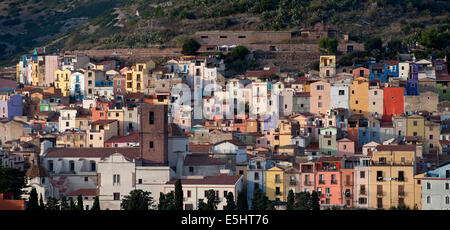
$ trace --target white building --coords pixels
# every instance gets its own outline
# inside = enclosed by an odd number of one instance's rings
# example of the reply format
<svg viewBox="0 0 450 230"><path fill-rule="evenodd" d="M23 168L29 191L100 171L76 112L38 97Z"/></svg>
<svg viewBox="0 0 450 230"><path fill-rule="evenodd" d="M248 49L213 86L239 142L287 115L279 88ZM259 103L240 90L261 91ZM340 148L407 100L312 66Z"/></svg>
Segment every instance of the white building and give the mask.
<svg viewBox="0 0 450 230"><path fill-rule="evenodd" d="M221 175L207 176L198 176L188 177L184 179L181 179L182 189L183 187L184 205L184 210L197 210L199 200L202 199L206 204L207 202L206 192L209 190L214 190L215 192L216 198L219 202L217 206L217 210L223 210L224 206L226 206L226 195L230 192L232 192L234 197L235 203L237 195L244 187L243 179L244 179L242 175L235 175L219 174ZM175 190L175 186L174 185L176 180L171 180L164 185L162 192L166 194Z"/></svg>
<svg viewBox="0 0 450 230"><path fill-rule="evenodd" d="M76 127L76 120L77 110L74 108L65 108L60 110L59 123L59 131L62 132L66 131L67 130L75 129Z"/></svg>
<svg viewBox="0 0 450 230"><path fill-rule="evenodd" d="M349 88L348 86L340 85L332 85L330 89L330 109L341 108L343 108L349 110Z"/></svg>
<svg viewBox="0 0 450 230"><path fill-rule="evenodd" d="M431 171L427 172L422 179L422 210L450 210L450 164L446 165Z"/></svg>

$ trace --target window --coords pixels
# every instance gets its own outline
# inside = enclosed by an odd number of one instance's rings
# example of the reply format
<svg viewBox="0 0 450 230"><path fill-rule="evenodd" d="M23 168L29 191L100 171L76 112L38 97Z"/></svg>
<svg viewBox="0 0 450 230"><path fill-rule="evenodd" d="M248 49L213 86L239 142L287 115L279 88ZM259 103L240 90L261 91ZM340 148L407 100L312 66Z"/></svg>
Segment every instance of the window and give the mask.
<svg viewBox="0 0 450 230"><path fill-rule="evenodd" d="M91 161L91 171L96 171L96 162L95 161Z"/></svg>
<svg viewBox="0 0 450 230"><path fill-rule="evenodd" d="M430 204L431 202L431 197L429 196L427 196L427 201L426 199L427 204Z"/></svg>
<svg viewBox="0 0 450 230"><path fill-rule="evenodd" d="M362 171L360 173L360 178L365 178L365 173L366 172Z"/></svg>
<svg viewBox="0 0 450 230"><path fill-rule="evenodd" d="M427 183L427 189L430 190L431 189L431 185L428 181Z"/></svg>
<svg viewBox="0 0 450 230"><path fill-rule="evenodd" d="M450 204L450 197L448 196L445 197L445 202L446 204Z"/></svg>
<svg viewBox="0 0 450 230"><path fill-rule="evenodd" d="M399 171L398 174L398 181L403 181L401 182L405 181L404 175L404 171Z"/></svg>
<svg viewBox="0 0 450 230"><path fill-rule="evenodd" d="M154 124L154 112L150 112L149 115L149 124Z"/></svg>
<svg viewBox="0 0 450 230"><path fill-rule="evenodd" d="M151 141L149 143L149 148L152 148L150 149L154 148L154 143L155 142Z"/></svg>
<svg viewBox="0 0 450 230"><path fill-rule="evenodd" d="M343 90L339 90L339 95L345 95L345 91Z"/></svg>
<svg viewBox="0 0 450 230"><path fill-rule="evenodd" d="M359 204L367 204L367 198L359 198Z"/></svg>
<svg viewBox="0 0 450 230"><path fill-rule="evenodd" d="M113 199L116 200L120 200L120 193L113 193Z"/></svg>
<svg viewBox="0 0 450 230"><path fill-rule="evenodd" d="M188 190L187 193L187 197L190 198L191 196L191 190Z"/></svg>
<svg viewBox="0 0 450 230"><path fill-rule="evenodd" d="M113 185L120 184L120 175L116 174L114 174L113 177Z"/></svg>
<svg viewBox="0 0 450 230"><path fill-rule="evenodd" d="M49 167L49 171L53 171L53 161L51 160L48 161Z"/></svg>
<svg viewBox="0 0 450 230"><path fill-rule="evenodd" d="M190 173L194 172L194 167L189 167L189 172L192 172Z"/></svg>
<svg viewBox="0 0 450 230"><path fill-rule="evenodd" d="M70 161L69 164L70 162L70 171L75 171L74 168L75 164L74 161Z"/></svg>
<svg viewBox="0 0 450 230"><path fill-rule="evenodd" d="M328 140L328 146L331 146L331 140Z"/></svg>
<svg viewBox="0 0 450 230"><path fill-rule="evenodd" d="M377 171L377 181L383 181L383 172L381 171Z"/></svg>
<svg viewBox="0 0 450 230"><path fill-rule="evenodd" d="M87 182L88 181L88 177L84 177L84 181Z"/></svg>
<svg viewBox="0 0 450 230"><path fill-rule="evenodd" d="M142 184L142 179L138 179L138 184Z"/></svg>
<svg viewBox="0 0 450 230"><path fill-rule="evenodd" d="M448 190L449 190L449 183L445 183L445 189Z"/></svg>
<svg viewBox="0 0 450 230"><path fill-rule="evenodd" d="M276 187L276 191L275 194L277 195L281 195L280 187Z"/></svg>

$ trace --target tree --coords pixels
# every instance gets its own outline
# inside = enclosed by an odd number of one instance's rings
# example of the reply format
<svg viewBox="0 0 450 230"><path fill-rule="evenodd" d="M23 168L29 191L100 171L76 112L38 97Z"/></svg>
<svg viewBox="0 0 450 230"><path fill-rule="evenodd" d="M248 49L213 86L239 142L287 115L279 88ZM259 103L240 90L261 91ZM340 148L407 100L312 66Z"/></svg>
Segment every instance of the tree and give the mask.
<svg viewBox="0 0 450 230"><path fill-rule="evenodd" d="M229 53L227 57L230 58L235 59L239 59L243 60L250 52L246 47L242 46L237 46Z"/></svg>
<svg viewBox="0 0 450 230"><path fill-rule="evenodd" d="M319 197L317 192L313 190L311 196L311 209L314 210L320 210Z"/></svg>
<svg viewBox="0 0 450 230"><path fill-rule="evenodd" d="M329 53L334 54L337 52L338 42L339 41L335 38L336 39L331 39L327 37L324 37L319 40L319 49L321 50L325 50Z"/></svg>
<svg viewBox="0 0 450 230"><path fill-rule="evenodd" d="M227 204L224 208L224 210L233 211L236 209L236 205L234 201L234 197L232 192L229 192L226 197L226 200Z"/></svg>
<svg viewBox="0 0 450 230"><path fill-rule="evenodd" d="M206 209L209 210L217 210L217 204L220 202L216 199L215 192L215 191L211 189L206 192L207 201L207 205Z"/></svg>
<svg viewBox="0 0 450 230"><path fill-rule="evenodd" d="M312 209L311 202L311 194L308 192L299 192L301 193L297 193L295 199L296 201L294 207L295 210L310 210Z"/></svg>
<svg viewBox="0 0 450 230"><path fill-rule="evenodd" d="M33 187L30 193L29 200L27 206L27 210L39 210L38 197L36 189Z"/></svg>
<svg viewBox="0 0 450 230"><path fill-rule="evenodd" d="M176 210L175 207L175 202L174 197L172 192L165 194L161 192L160 191L160 196L158 206L158 210Z"/></svg>
<svg viewBox="0 0 450 230"><path fill-rule="evenodd" d="M381 38L377 37L373 38L371 38L364 42L364 46L365 50L370 52L371 50L375 49L382 50L382 42Z"/></svg>
<svg viewBox="0 0 450 230"><path fill-rule="evenodd" d="M45 210L60 210L60 208L59 201L55 198L51 197L50 196L47 200L45 207Z"/></svg>
<svg viewBox="0 0 450 230"><path fill-rule="evenodd" d="M175 183L175 200L174 207L175 205L175 210L183 210L183 191L182 187L181 180L177 179Z"/></svg>
<svg viewBox="0 0 450 230"><path fill-rule="evenodd" d="M77 206L76 206L74 201L72 197L69 197L70 210L77 210Z"/></svg>
<svg viewBox="0 0 450 230"><path fill-rule="evenodd" d="M66 196L63 196L61 200L61 210L69 210L70 208L69 203L68 205Z"/></svg>
<svg viewBox="0 0 450 230"><path fill-rule="evenodd" d="M195 55L197 54L197 50L200 48L200 44L195 40L191 38L186 40L185 40L183 45L182 48L182 53L185 55Z"/></svg>
<svg viewBox="0 0 450 230"><path fill-rule="evenodd" d="M251 209L254 210L267 210L271 203L268 198L261 189L256 189L253 195Z"/></svg>
<svg viewBox="0 0 450 230"><path fill-rule="evenodd" d="M22 189L23 188L25 187L26 183L25 172L22 171L18 169L12 168L8 168L0 167L0 193L2 193L13 192L14 196L14 199L21 199Z"/></svg>
<svg viewBox="0 0 450 230"><path fill-rule="evenodd" d="M94 201L93 205L91 209L93 211L98 211L102 210L100 208L99 198L97 195L94 199Z"/></svg>
<svg viewBox="0 0 450 230"><path fill-rule="evenodd" d="M39 208L40 210L44 210L45 208L45 206L43 200L42 194L40 194L39 203Z"/></svg>
<svg viewBox="0 0 450 230"><path fill-rule="evenodd" d="M153 203L152 197L150 197L151 192L147 192L142 190L132 190L129 195L125 196L122 201L121 206L122 210L149 210L151 206Z"/></svg>
<svg viewBox="0 0 450 230"><path fill-rule="evenodd" d="M287 198L287 202L286 209L289 210L293 210L294 208L295 196L293 190L291 190L293 189L289 190Z"/></svg>
<svg viewBox="0 0 450 230"><path fill-rule="evenodd" d="M207 210L207 204L205 203L203 199L199 199L198 206L197 210L198 209L199 210Z"/></svg>
<svg viewBox="0 0 450 230"><path fill-rule="evenodd" d="M237 210L244 211L248 210L248 203L246 191L243 190L243 191L238 192L237 199L236 204L237 202Z"/></svg>
<svg viewBox="0 0 450 230"><path fill-rule="evenodd" d="M82 195L80 195L82 194L78 195L77 200L77 204L76 209L79 210L84 210L83 199Z"/></svg>

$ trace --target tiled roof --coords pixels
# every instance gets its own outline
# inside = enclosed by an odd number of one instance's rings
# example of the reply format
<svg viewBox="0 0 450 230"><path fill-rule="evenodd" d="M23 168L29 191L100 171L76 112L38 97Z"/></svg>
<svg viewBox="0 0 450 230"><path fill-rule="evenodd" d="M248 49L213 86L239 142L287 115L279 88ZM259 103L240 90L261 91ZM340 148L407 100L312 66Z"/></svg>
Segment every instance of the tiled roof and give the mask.
<svg viewBox="0 0 450 230"><path fill-rule="evenodd" d="M242 176L243 175L234 175L220 174L222 175L206 176L202 179L181 179L181 184L186 185L235 185L237 182ZM167 184L175 184L176 180L172 180L166 183Z"/></svg>
<svg viewBox="0 0 450 230"><path fill-rule="evenodd" d="M421 142L422 140L422 136L405 136L405 141L417 141Z"/></svg>
<svg viewBox="0 0 450 230"><path fill-rule="evenodd" d="M376 148L377 151L413 151L415 150L415 146L413 145L378 145Z"/></svg>
<svg viewBox="0 0 450 230"><path fill-rule="evenodd" d="M247 145L237 140L233 139L231 140L226 140L219 142L213 145L218 145L223 143L228 142L234 145L239 146L245 146Z"/></svg>
<svg viewBox="0 0 450 230"><path fill-rule="evenodd" d="M36 164L32 164L34 165L26 172L26 176L29 177L48 177L49 175L45 168L40 165Z"/></svg>
<svg viewBox="0 0 450 230"><path fill-rule="evenodd" d="M223 163L218 159L212 158L209 156L205 154L193 154L191 155L187 155L184 162L184 165L188 166L205 165L222 165Z"/></svg>
<svg viewBox="0 0 450 230"><path fill-rule="evenodd" d="M347 138L344 138L337 141L338 142L352 142L354 141Z"/></svg>
<svg viewBox="0 0 450 230"><path fill-rule="evenodd" d="M191 144L190 142L189 147L190 152L195 153L210 153L211 151L211 145L207 144Z"/></svg>
<svg viewBox="0 0 450 230"><path fill-rule="evenodd" d="M85 196L97 196L98 194L98 193L97 189L93 188L95 189L81 189L74 191L71 192L66 195L67 196L76 196L80 195Z"/></svg>
<svg viewBox="0 0 450 230"><path fill-rule="evenodd" d="M104 143L117 143L134 142L139 142L139 133L137 132L133 132L126 136L116 136L111 138Z"/></svg>
<svg viewBox="0 0 450 230"><path fill-rule="evenodd" d="M93 121L92 125L104 125L112 123L118 121L116 120L98 120L94 122Z"/></svg>
<svg viewBox="0 0 450 230"><path fill-rule="evenodd" d="M248 77L260 77L265 76L274 75L278 72L278 68L276 67L270 67L269 70L261 70L251 71L247 71L245 75Z"/></svg>
<svg viewBox="0 0 450 230"><path fill-rule="evenodd" d="M53 148L49 150L45 156L45 158L60 158L64 157L85 158L104 158L109 156L115 153L120 153L129 159L133 159L140 158L140 148L130 147L124 147L122 148Z"/></svg>

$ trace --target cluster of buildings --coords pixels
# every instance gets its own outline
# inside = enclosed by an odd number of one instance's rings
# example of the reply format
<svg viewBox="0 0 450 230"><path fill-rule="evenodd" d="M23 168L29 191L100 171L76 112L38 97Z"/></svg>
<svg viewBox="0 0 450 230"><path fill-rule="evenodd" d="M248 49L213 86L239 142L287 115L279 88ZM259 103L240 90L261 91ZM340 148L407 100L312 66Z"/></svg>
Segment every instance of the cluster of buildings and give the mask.
<svg viewBox="0 0 450 230"><path fill-rule="evenodd" d="M206 199L206 190L215 189L220 209L226 204L226 194L231 191L235 197L245 189L250 208L254 190L261 189L277 208L283 209L290 189L296 193L318 191L322 208L336 206L348 208L386 209L403 205L420 209L450 209L450 96L448 85L450 77L444 60L419 60L370 62L360 66L338 66L335 56L320 56L320 71L311 71L303 76L280 73L278 67L267 67L261 70L246 72L244 76L224 77L225 63L213 56L183 56L159 65L152 61L139 62L130 67L119 67L117 60L94 61L84 54L43 55L36 51L32 54L24 56L17 65L16 81L0 79L0 164L4 167L14 167L27 171L28 181L45 199L83 196L86 210L91 207L95 196L99 197L101 209L120 209L121 200L134 189L149 191L157 203L160 194L174 191L174 181L181 178L185 209L197 209L199 199Z"/></svg>

